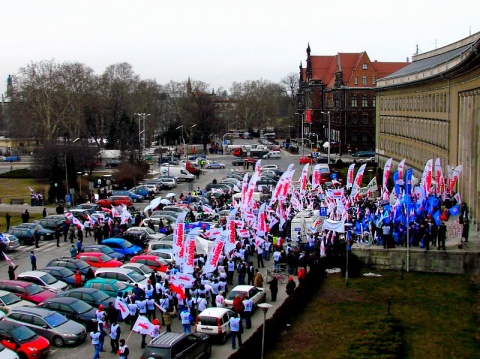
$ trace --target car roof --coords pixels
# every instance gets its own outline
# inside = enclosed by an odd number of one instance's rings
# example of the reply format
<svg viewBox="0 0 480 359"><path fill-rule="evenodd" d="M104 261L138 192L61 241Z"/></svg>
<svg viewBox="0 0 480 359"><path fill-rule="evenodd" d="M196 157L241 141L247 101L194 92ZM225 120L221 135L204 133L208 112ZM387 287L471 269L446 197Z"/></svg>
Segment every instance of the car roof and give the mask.
<svg viewBox="0 0 480 359"><path fill-rule="evenodd" d="M1 322L0 320L0 328L6 330L10 330L15 329L21 326L23 326L24 325L16 322L2 320Z"/></svg>
<svg viewBox="0 0 480 359"><path fill-rule="evenodd" d="M39 277L44 275L48 273L38 270L34 270L36 271L26 271L19 274L17 275L20 276L28 276Z"/></svg>
<svg viewBox="0 0 480 359"><path fill-rule="evenodd" d="M102 268L98 268L95 273L95 274L105 272L111 272L127 274L132 272L132 269L125 268L119 267L109 268L111 267L104 267Z"/></svg>
<svg viewBox="0 0 480 359"><path fill-rule="evenodd" d="M233 290L240 291L247 291L255 287L251 285L238 285L236 286L229 291L235 291Z"/></svg>
<svg viewBox="0 0 480 359"><path fill-rule="evenodd" d="M80 288L75 288L68 290L62 293L78 292L87 293L91 293L99 291L101 291L100 289L94 288L78 287Z"/></svg>
<svg viewBox="0 0 480 359"><path fill-rule="evenodd" d="M70 269L62 266L47 266L43 268L42 271L46 269L47 270L67 270L73 272L71 273L75 273Z"/></svg>
<svg viewBox="0 0 480 359"><path fill-rule="evenodd" d="M0 284L4 284L20 286L24 288L28 286L33 285L33 283L25 281L19 280L2 280L1 282L0 280Z"/></svg>
<svg viewBox="0 0 480 359"><path fill-rule="evenodd" d="M227 308L215 307L209 307L201 312L199 315L200 316L208 316L215 317L220 316L227 312L233 312L233 311Z"/></svg>
<svg viewBox="0 0 480 359"><path fill-rule="evenodd" d="M38 307L14 307L10 309L9 314L13 313L14 312L31 313L36 314L41 316L45 316L55 312L44 308Z"/></svg>
<svg viewBox="0 0 480 359"><path fill-rule="evenodd" d="M186 336L186 334L185 333L163 332L162 332L149 343L148 346L162 347L167 348L171 347L175 343Z"/></svg>
<svg viewBox="0 0 480 359"><path fill-rule="evenodd" d="M53 297L45 300L42 302L53 302L69 304L79 301L80 301L80 299L73 297Z"/></svg>

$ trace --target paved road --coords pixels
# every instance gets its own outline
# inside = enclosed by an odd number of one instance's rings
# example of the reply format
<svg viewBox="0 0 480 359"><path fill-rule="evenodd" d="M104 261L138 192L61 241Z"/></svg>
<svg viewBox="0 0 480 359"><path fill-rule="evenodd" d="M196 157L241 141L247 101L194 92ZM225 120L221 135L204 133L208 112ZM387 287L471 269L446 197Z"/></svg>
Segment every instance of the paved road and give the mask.
<svg viewBox="0 0 480 359"><path fill-rule="evenodd" d="M29 258L30 251L35 250L38 268L44 267L52 258L60 256L69 256L69 249L72 244L61 242L59 249L54 242L40 242L40 248L36 249L32 246L22 246L17 250L8 254L15 264L19 264L17 274L31 269ZM235 157L231 155L214 155L207 158L227 164L227 169L207 170L193 184L194 188L199 187L203 188L215 178L220 180L233 170L243 170L243 168L232 167L231 162ZM87 342L76 347L62 348L52 347L52 352L49 358L56 359L69 357L73 358L87 358L93 356L93 348L88 339ZM140 346L141 338L139 334L133 332L127 341L131 351L131 358L139 358L142 352ZM41 213L44 207L32 207L28 205L18 205L0 204L0 211L22 212L26 209L33 213ZM212 358L219 359L226 359L232 352L230 341L223 345L215 344L212 353ZM252 318L253 329L245 330L243 337L245 341L263 322L263 315L262 311L257 311ZM265 163L278 163L281 168L286 168L290 162L298 162L295 157L287 156L282 159L263 161ZM285 297L284 285L280 285L277 300L272 308L267 314L267 318L271 316L276 308L281 304ZM0 279L7 279L7 262L0 262ZM180 183L173 193L189 192L189 183ZM105 340L105 347L106 352L102 354L102 358L117 358L114 354L109 353L109 341ZM178 320L174 320L172 331L181 332L182 328ZM122 337L127 337L130 329L122 323ZM92 236L84 239L86 245L94 243ZM147 205L146 202L134 205L140 209ZM273 262L265 262L267 266L272 266ZM266 267L259 269L265 274ZM267 302L271 295L267 292ZM162 191L161 195L165 195L167 191Z"/></svg>

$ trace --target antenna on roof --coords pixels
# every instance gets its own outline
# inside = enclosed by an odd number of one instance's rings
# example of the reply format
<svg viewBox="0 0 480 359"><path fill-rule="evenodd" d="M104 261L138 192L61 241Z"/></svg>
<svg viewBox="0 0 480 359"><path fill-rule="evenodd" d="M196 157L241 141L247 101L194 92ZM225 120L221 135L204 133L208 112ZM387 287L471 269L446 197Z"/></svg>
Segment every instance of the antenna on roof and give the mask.
<svg viewBox="0 0 480 359"><path fill-rule="evenodd" d="M421 52L419 48L418 43L416 46L416 50L414 54L412 55L419 55Z"/></svg>

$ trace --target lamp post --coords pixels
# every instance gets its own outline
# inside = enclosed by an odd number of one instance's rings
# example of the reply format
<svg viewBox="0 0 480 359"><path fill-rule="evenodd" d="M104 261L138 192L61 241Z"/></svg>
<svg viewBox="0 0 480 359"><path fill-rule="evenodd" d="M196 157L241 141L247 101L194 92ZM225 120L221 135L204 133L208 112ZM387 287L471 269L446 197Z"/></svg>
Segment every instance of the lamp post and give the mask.
<svg viewBox="0 0 480 359"><path fill-rule="evenodd" d="M139 116L139 133L140 153L140 158L143 158L142 143L143 142L144 149L146 148L146 140L145 135L146 131L145 122L147 117L151 115L150 114L142 113L136 113L133 115ZM143 131L141 128L141 123L143 119ZM142 133L143 135L143 141L141 139L142 137Z"/></svg>
<svg viewBox="0 0 480 359"><path fill-rule="evenodd" d="M328 116L328 149L327 156L329 165L330 164L330 160L331 142L331 126L330 115L330 111L326 112L321 111L322 114Z"/></svg>
<svg viewBox="0 0 480 359"><path fill-rule="evenodd" d="M184 125L181 125L176 128L177 129L181 128L181 132L182 144L182 152L185 152L185 142L183 132Z"/></svg>
<svg viewBox="0 0 480 359"><path fill-rule="evenodd" d="M257 306L262 309L264 316L263 329L262 338L262 342L261 359L265 358L264 357L264 351L265 333L266 315L268 311L272 306L271 304L265 303L261 303Z"/></svg>
<svg viewBox="0 0 480 359"><path fill-rule="evenodd" d="M186 156L187 154L187 160L188 158L188 145L187 143L186 153L187 151ZM192 128L196 127L197 124L193 124L195 125L190 126L190 129L194 129ZM190 140L190 135L189 137L189 142Z"/></svg>
<svg viewBox="0 0 480 359"><path fill-rule="evenodd" d="M68 170L67 159L67 155L66 150L64 156L65 167L65 171L66 187L67 195L70 194L70 191L68 179ZM79 141L80 139L81 138L77 138L73 140L72 143L75 143Z"/></svg>

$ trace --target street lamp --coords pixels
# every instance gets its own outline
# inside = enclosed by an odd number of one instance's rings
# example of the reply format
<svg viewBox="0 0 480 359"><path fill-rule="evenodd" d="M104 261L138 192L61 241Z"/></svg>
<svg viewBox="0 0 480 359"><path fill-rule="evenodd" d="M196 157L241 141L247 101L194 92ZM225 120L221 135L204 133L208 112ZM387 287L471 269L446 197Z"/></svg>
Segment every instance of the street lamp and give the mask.
<svg viewBox="0 0 480 359"><path fill-rule="evenodd" d="M260 308L261 308L264 314L263 331L262 338L262 342L261 359L265 358L264 357L264 349L265 333L266 319L266 315L268 311L271 307L274 307L270 304L266 303L261 303L257 306Z"/></svg>
<svg viewBox="0 0 480 359"><path fill-rule="evenodd" d="M326 112L321 111L321 114L329 116L328 117L328 154L327 156L328 160L328 164L330 164L330 160L331 142L331 122L330 111Z"/></svg>
<svg viewBox="0 0 480 359"><path fill-rule="evenodd" d="M146 133L145 121L148 116L150 116L150 114L142 113L136 113L133 115L139 116L139 135L140 151L140 155L141 159L143 157L142 146L142 141L145 150L146 146L145 132ZM143 131L141 128L141 123L143 119ZM142 133L143 135L143 142L142 139Z"/></svg>
<svg viewBox="0 0 480 359"><path fill-rule="evenodd" d="M184 125L181 125L177 127L176 130L181 128L181 132L182 144L182 152L185 152L185 142L183 132Z"/></svg>
<svg viewBox="0 0 480 359"><path fill-rule="evenodd" d="M190 126L190 129L192 129L197 126L197 124L193 124L195 125ZM188 157L188 143L187 146L186 151L187 159ZM190 141L190 135L189 137L189 143Z"/></svg>

